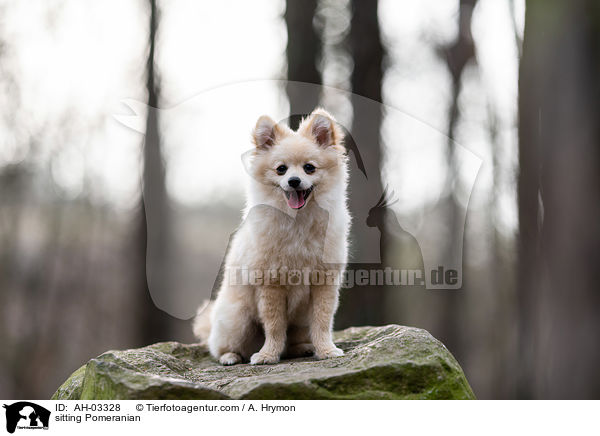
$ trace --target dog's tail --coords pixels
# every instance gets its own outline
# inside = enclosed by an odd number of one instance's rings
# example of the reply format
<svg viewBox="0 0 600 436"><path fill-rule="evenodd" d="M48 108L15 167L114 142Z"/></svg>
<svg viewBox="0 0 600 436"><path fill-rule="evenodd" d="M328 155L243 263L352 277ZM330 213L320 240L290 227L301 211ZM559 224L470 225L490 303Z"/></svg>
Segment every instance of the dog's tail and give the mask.
<svg viewBox="0 0 600 436"><path fill-rule="evenodd" d="M193 323L193 332L196 337L199 341L201 345L207 345L208 339L210 333L211 323L211 314L214 302L210 300L205 300L200 306L197 311L197 313Z"/></svg>

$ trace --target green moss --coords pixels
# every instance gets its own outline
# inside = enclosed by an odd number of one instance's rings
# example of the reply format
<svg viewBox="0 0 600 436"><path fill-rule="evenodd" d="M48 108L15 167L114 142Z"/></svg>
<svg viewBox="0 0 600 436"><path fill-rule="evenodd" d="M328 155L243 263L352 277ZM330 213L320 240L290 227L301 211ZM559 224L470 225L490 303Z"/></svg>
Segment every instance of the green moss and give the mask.
<svg viewBox="0 0 600 436"><path fill-rule="evenodd" d="M155 344L139 349L108 352L90 361L70 376L54 395L52 399L228 399L233 398L256 399L472 399L474 395L458 363L443 345L424 330L390 325L391 326L351 328L335 333L336 344L346 352L346 356L320 361L310 358L287 360L276 365L252 366L247 364L224 367L217 364L204 347L168 342Z"/></svg>
<svg viewBox="0 0 600 436"><path fill-rule="evenodd" d="M73 373L69 377L59 388L54 394L51 399L55 400L60 399L80 399L86 368L86 364L78 369Z"/></svg>

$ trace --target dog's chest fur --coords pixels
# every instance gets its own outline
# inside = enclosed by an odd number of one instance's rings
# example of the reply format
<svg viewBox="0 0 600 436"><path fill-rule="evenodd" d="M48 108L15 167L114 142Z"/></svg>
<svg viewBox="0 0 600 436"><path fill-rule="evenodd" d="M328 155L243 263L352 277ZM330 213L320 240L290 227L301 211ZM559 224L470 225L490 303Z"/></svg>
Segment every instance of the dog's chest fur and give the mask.
<svg viewBox="0 0 600 436"><path fill-rule="evenodd" d="M282 268L295 269L312 268L323 268L323 253L328 221L328 213L313 202L292 217L278 209L268 206L257 206L251 210L244 225L244 231L252 240L251 254L248 258L250 268L267 269L278 269Z"/></svg>

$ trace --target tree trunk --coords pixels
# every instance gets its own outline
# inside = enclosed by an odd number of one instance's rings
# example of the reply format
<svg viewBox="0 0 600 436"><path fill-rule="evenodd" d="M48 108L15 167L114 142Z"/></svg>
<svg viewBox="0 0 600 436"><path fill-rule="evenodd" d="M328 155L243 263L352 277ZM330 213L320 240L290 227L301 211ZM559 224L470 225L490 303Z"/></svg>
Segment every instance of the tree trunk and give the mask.
<svg viewBox="0 0 600 436"><path fill-rule="evenodd" d="M317 63L320 59L321 51L321 42L313 25L313 21L317 7L317 0L298 1L292 0L287 0L286 5L285 20L288 33L288 42L286 51L288 67L287 77L289 81L306 82L321 85L321 75L317 67ZM290 105L290 127L295 130L298 126L300 121L299 115L305 115L310 112L318 105L320 96L319 87L301 88L291 82L286 88Z"/></svg>
<svg viewBox="0 0 600 436"><path fill-rule="evenodd" d="M168 254L169 206L165 178L165 171L160 142L158 111L152 108L158 108L160 89L155 67L156 38L159 20L159 11L155 0L149 0L150 12L146 82L149 109L147 118L146 133L143 148L143 174L142 193L137 240L138 253L136 261L138 266L139 288L139 336L141 344L147 344L162 340L173 340L170 336L170 316L156 307L151 297L148 278L152 276L151 283L154 292L164 292L168 285Z"/></svg>
<svg viewBox="0 0 600 436"><path fill-rule="evenodd" d="M369 98L378 102L382 102L382 89L384 48L381 41L378 17L378 1L352 0L351 5L352 16L349 37L349 49L355 65L351 77L353 117L351 134L366 168L366 177L360 170L357 162L350 161L349 207L353 218L353 227L351 231L351 252L350 261L354 263L376 263L381 261L380 241L371 234L357 231L358 226L364 226L369 212L383 193L381 178L381 144L380 137L382 118L381 109L373 110L372 106L365 105L356 95ZM385 321L385 289L381 286L357 288L348 292L353 294L362 293L353 297L355 301L346 305L344 309L357 314L359 324L379 324ZM351 159L357 159L356 153L352 153ZM385 234L384 223L380 233Z"/></svg>
<svg viewBox="0 0 600 436"><path fill-rule="evenodd" d="M447 163L448 171L446 186L450 187L455 186L458 178L455 156L455 133L460 114L458 102L462 86L462 75L467 64L475 58L475 47L471 30L472 16L477 0L461 0L459 5L458 26L458 32L456 38L452 44L442 48L442 53L452 80L452 91L450 105L448 111L447 140ZM452 352L462 358L463 345L460 330L460 322L463 318L460 312L465 296L460 290L438 290L441 304L439 336L441 340L447 345ZM450 190L446 194L447 221L449 232L448 244L444 248L446 262L452 262L460 254L460 245L464 242L457 237L463 233L459 227L463 224L460 219L460 208ZM464 257L466 250L462 249L462 256Z"/></svg>
<svg viewBox="0 0 600 436"><path fill-rule="evenodd" d="M596 0L556 1L528 0L526 10L525 34L519 84L520 140L519 210L520 228L520 274L519 278L521 358L521 396L541 398L596 398L600 393L600 378L597 369L600 364L600 318L596 312L600 304L600 268L600 107L600 8Z"/></svg>

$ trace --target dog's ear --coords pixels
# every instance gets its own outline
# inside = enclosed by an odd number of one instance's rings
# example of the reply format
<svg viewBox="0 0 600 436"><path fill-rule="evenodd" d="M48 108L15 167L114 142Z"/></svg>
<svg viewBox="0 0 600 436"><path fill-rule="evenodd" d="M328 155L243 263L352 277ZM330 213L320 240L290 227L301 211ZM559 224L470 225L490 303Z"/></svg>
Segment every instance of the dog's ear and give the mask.
<svg viewBox="0 0 600 436"><path fill-rule="evenodd" d="M315 109L308 118L304 120L299 128L300 133L316 141L319 146L326 147L333 145L340 144L343 136L334 118L329 113L322 109Z"/></svg>
<svg viewBox="0 0 600 436"><path fill-rule="evenodd" d="M267 149L273 146L285 134L285 130L269 117L263 114L258 120L252 134L253 141L257 148L262 149Z"/></svg>

